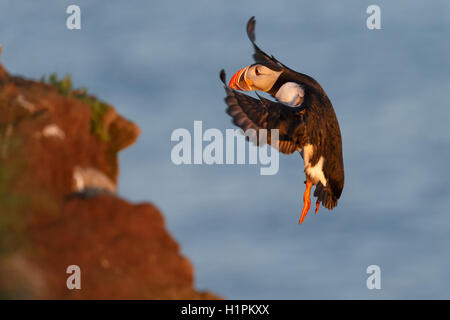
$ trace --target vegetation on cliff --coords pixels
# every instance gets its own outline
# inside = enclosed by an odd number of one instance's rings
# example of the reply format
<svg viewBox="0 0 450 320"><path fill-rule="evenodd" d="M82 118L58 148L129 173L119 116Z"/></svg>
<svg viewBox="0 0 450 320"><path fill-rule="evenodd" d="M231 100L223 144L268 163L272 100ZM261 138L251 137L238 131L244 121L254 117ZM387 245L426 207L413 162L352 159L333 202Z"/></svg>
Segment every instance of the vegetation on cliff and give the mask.
<svg viewBox="0 0 450 320"><path fill-rule="evenodd" d="M73 89L72 86L72 81L70 75L66 74L62 79L59 79L56 73L51 73L47 79L44 75L41 79L41 82L50 84L56 88L63 96L73 97L82 101L91 107L91 131L96 134L105 141L108 141L110 137L107 130L104 126L103 120L111 106L106 103L99 100L94 95L88 95L88 91L87 88Z"/></svg>

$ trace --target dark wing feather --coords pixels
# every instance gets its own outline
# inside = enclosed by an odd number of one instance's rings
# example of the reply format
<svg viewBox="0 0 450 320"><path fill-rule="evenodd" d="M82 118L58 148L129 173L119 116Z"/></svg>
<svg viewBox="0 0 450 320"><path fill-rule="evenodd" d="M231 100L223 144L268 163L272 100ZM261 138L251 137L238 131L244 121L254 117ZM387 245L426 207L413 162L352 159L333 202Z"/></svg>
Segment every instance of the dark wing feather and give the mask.
<svg viewBox="0 0 450 320"><path fill-rule="evenodd" d="M256 63L267 64L271 69L279 71L283 70L285 73L289 74L291 78L296 78L302 84L306 86L322 92L323 90L316 80L306 75L293 70L278 60L272 55L270 56L258 47L255 42L255 17L251 17L247 24L247 34L254 48L254 52L253 57Z"/></svg>
<svg viewBox="0 0 450 320"><path fill-rule="evenodd" d="M256 45L255 40L255 24L256 22L255 17L251 17L248 22L247 25L247 34L254 48L255 53L254 51L253 57L256 63L269 63L279 67L286 67L272 55L273 56L270 56L263 51Z"/></svg>

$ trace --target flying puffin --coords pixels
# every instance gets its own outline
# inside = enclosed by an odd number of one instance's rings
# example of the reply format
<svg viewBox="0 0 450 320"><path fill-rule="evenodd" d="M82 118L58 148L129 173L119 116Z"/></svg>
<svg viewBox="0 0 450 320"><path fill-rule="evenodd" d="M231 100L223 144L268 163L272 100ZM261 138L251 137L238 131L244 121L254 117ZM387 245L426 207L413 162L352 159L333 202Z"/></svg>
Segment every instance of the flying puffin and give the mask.
<svg viewBox="0 0 450 320"><path fill-rule="evenodd" d="M291 154L298 150L304 161L304 170L306 178L306 187L303 197L304 203L299 223L303 222L309 210L311 203L310 197L312 185L315 185L316 209L316 215L321 204L330 210L336 206L342 192L344 184L344 170L341 135L338 121L331 103L326 93L317 81L308 75L297 72L287 67L274 57L267 54L255 44L255 18L251 17L247 25L247 34L254 48L253 56L255 63L244 68L235 73L227 86L224 69L220 72L220 77L225 86L226 93L227 113L232 117L233 123L245 131L252 128L257 132L261 129L267 129L268 143L270 143L270 129L279 129L278 150L285 154ZM241 93L240 91L265 91L278 101L271 101L258 95L258 99Z"/></svg>

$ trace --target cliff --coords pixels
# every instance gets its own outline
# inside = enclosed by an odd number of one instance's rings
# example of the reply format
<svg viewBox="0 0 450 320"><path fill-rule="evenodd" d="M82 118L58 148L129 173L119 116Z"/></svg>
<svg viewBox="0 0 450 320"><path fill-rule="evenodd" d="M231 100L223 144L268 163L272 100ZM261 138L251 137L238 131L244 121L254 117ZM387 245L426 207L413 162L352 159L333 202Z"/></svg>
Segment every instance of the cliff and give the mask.
<svg viewBox="0 0 450 320"><path fill-rule="evenodd" d="M190 261L181 255L179 246L166 229L163 216L155 206L149 203L133 204L115 195L118 173L118 152L135 142L140 132L138 127L118 114L113 107L88 94L86 89L73 90L69 76L60 80L54 75L38 82L10 75L0 64L0 298L53 299L212 299L217 297L210 293L197 291L194 287L194 272ZM66 285L68 265L78 265L81 270L81 290L69 290Z"/></svg>

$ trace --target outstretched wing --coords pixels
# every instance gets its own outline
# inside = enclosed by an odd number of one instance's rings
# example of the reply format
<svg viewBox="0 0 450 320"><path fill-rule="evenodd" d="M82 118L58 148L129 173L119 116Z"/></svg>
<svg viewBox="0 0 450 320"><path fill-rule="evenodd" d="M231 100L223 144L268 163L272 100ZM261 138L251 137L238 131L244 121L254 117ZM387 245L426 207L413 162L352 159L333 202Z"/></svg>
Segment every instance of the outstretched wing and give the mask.
<svg viewBox="0 0 450 320"><path fill-rule="evenodd" d="M233 123L239 127L245 132L251 128L258 134L260 129L267 129L267 142L270 143L270 129L279 129L279 139L278 148L280 152L287 154L293 153L299 146L299 136L304 130L304 109L300 107L291 107L281 103L272 101L259 96L259 99L257 99L232 89L226 85L224 72L222 69L221 74L221 78L225 85L226 95L225 101L228 105L227 112L232 118ZM255 139L257 144L259 139Z"/></svg>
<svg viewBox="0 0 450 320"><path fill-rule="evenodd" d="M279 67L283 67L288 68L284 65L273 56L274 55L270 56L263 51L256 45L255 40L255 25L256 21L254 16L249 19L249 20L247 24L247 34L250 40L251 41L255 51L253 55L254 60L258 63L269 63L275 65Z"/></svg>
<svg viewBox="0 0 450 320"><path fill-rule="evenodd" d="M290 73L291 76L294 77L301 83L305 86L307 86L321 93L325 94L324 90L316 80L309 76L298 72L290 68L282 63L278 60L272 55L270 56L258 47L255 42L255 24L256 22L255 17L251 17L247 24L247 34L254 48L254 52L253 57L256 63L264 64L269 65L270 68L274 70L282 70L286 73Z"/></svg>

